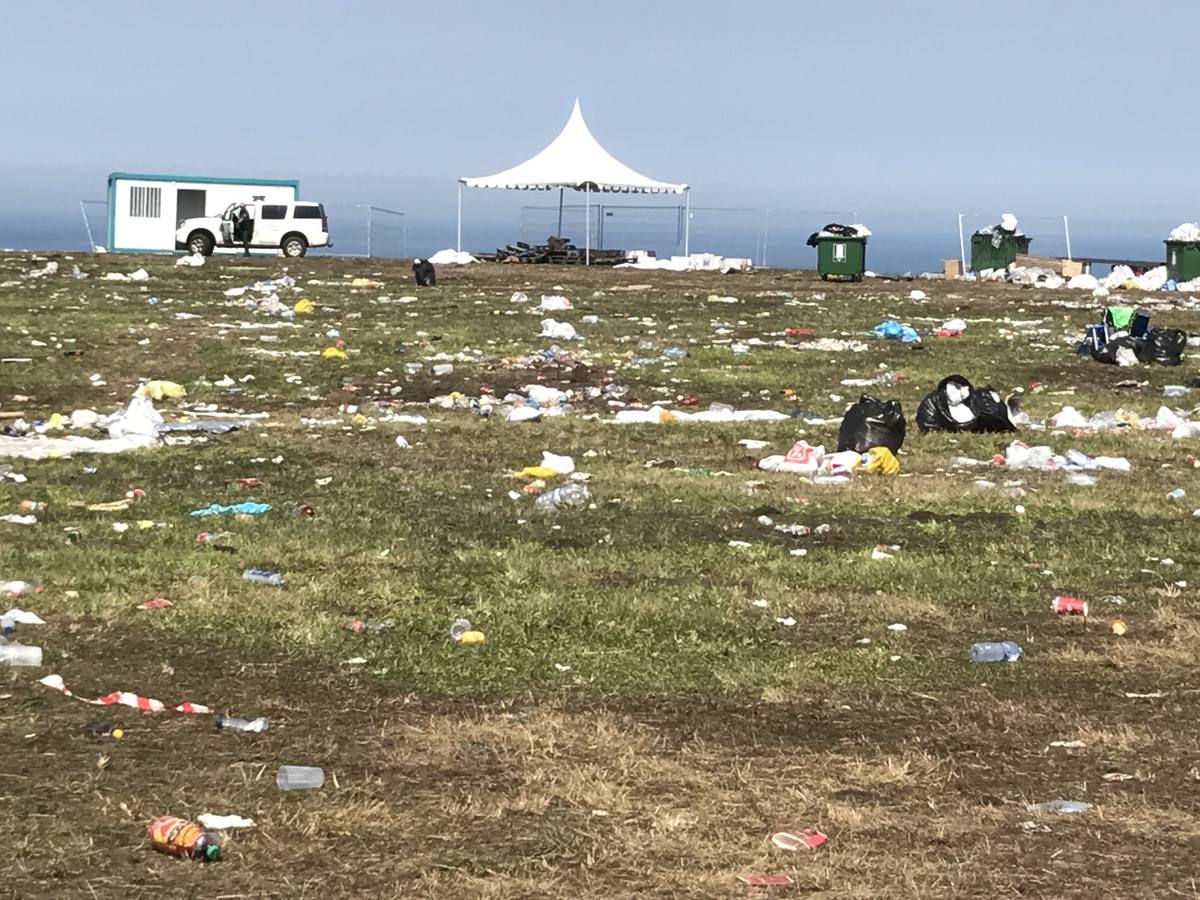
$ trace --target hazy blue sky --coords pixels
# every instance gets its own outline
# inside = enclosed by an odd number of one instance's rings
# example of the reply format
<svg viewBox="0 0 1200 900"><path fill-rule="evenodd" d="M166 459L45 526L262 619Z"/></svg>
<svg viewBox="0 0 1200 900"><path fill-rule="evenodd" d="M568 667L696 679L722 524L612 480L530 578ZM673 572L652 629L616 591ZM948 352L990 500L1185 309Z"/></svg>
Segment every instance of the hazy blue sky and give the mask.
<svg viewBox="0 0 1200 900"><path fill-rule="evenodd" d="M400 207L416 219L445 220L452 233L456 177L497 172L538 151L561 127L577 94L592 130L614 155L652 177L692 183L694 203L855 210L869 223L944 224L957 210L1070 215L1077 228L1101 232L1122 223L1156 232L1200 215L1194 183L1195 103L1200 86L1190 49L1200 29L1200 4L1185 0L1134 4L1109 0L775 2L409 3L342 0L193 4L110 0L100 3L5 3L0 79L7 87L0 141L0 211L68 207L83 197L100 197L111 169L300 178L305 197ZM548 199L475 191L465 201L474 218L506 217L516 205Z"/></svg>

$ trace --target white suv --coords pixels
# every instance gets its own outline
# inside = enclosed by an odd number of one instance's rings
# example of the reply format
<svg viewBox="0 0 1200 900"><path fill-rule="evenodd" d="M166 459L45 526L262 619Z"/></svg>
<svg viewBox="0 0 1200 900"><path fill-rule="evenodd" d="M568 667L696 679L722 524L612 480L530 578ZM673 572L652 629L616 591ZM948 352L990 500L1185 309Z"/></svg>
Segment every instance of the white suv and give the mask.
<svg viewBox="0 0 1200 900"><path fill-rule="evenodd" d="M256 202L230 204L221 217L201 217L181 220L175 236L176 248L209 257L216 247L233 248L246 247L280 249L287 257L303 257L310 247L333 246L329 239L327 216L321 203L309 201L294 201L283 203ZM234 234L234 212L243 204L248 212L251 232L248 243Z"/></svg>

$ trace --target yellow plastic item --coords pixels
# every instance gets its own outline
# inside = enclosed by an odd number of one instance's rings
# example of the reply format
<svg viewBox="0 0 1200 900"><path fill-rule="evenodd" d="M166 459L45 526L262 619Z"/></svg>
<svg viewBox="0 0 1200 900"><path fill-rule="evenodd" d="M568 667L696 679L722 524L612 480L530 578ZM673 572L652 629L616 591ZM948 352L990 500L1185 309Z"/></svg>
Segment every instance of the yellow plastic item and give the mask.
<svg viewBox="0 0 1200 900"><path fill-rule="evenodd" d="M160 401L165 398L177 398L186 396L187 392L183 386L171 381L155 380L146 383L139 388L138 392L140 396L147 397L155 401Z"/></svg>
<svg viewBox="0 0 1200 900"><path fill-rule="evenodd" d="M477 644L486 642L486 636L482 631L474 630L470 630L461 634L458 642L464 644Z"/></svg>
<svg viewBox="0 0 1200 900"><path fill-rule="evenodd" d="M660 407L659 410L658 419L659 423L666 423L676 421L676 416L668 409Z"/></svg>
<svg viewBox="0 0 1200 900"><path fill-rule="evenodd" d="M365 416L360 413L355 414L351 420L352 424L357 425L364 425L368 423L369 419Z"/></svg>
<svg viewBox="0 0 1200 900"><path fill-rule="evenodd" d="M322 353L322 357L329 359L347 359L347 355L345 351L340 348L331 346L326 348Z"/></svg>
<svg viewBox="0 0 1200 900"><path fill-rule="evenodd" d="M542 465L528 466L513 474L517 477L531 478L538 479L547 479L555 477L558 473L555 469Z"/></svg>
<svg viewBox="0 0 1200 900"><path fill-rule="evenodd" d="M52 430L62 429L65 418L61 413L52 413L48 419L46 425L47 429Z"/></svg>
<svg viewBox="0 0 1200 900"><path fill-rule="evenodd" d="M868 454L869 458L863 471L870 473L893 475L900 471L900 464L890 449L886 447L874 447L869 449Z"/></svg>
<svg viewBox="0 0 1200 900"><path fill-rule="evenodd" d="M293 306L293 311L298 314L313 314L315 311L315 305L309 298L302 298Z"/></svg>

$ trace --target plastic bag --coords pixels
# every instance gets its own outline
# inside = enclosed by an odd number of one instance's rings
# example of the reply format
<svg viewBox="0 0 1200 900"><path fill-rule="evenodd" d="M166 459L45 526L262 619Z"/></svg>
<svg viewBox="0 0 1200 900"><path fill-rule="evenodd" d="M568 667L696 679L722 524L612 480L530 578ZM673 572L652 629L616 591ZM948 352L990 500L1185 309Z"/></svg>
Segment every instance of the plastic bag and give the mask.
<svg viewBox="0 0 1200 900"><path fill-rule="evenodd" d="M436 271L431 261L418 258L413 261L412 269L417 286L436 286Z"/></svg>
<svg viewBox="0 0 1200 900"><path fill-rule="evenodd" d="M872 448L867 452L868 458L864 468L865 473L892 475L899 473L900 468L899 463L891 450L883 446L877 446Z"/></svg>
<svg viewBox="0 0 1200 900"><path fill-rule="evenodd" d="M864 394L845 414L839 429L837 451L852 450L862 454L874 447L886 447L893 453L900 451L905 436L906 424L901 404L896 400L885 401Z"/></svg>
<svg viewBox="0 0 1200 900"><path fill-rule="evenodd" d="M1182 354L1187 345L1187 337L1184 331L1176 329L1155 329L1148 332L1146 342L1150 349L1150 356L1156 361L1162 364L1171 366L1180 365L1182 361Z"/></svg>
<svg viewBox="0 0 1200 900"><path fill-rule="evenodd" d="M943 379L936 388L923 398L917 412L917 424L922 433L930 431L1009 432L1017 430L1011 420L1008 406L990 386L975 388L963 375L952 375Z"/></svg>

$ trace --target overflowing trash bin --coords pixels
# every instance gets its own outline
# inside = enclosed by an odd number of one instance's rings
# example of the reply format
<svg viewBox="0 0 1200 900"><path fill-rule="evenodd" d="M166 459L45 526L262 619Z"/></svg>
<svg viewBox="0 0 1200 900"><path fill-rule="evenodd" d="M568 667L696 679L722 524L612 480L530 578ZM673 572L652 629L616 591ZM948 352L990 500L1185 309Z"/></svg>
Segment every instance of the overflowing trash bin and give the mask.
<svg viewBox="0 0 1200 900"><path fill-rule="evenodd" d="M1019 231L1017 218L1010 214L1004 214L999 224L978 230L971 235L971 270L977 273L986 270L1004 269L1011 265L1019 255L1028 253L1032 239Z"/></svg>
<svg viewBox="0 0 1200 900"><path fill-rule="evenodd" d="M860 281L865 273L865 247L871 232L863 225L844 225L833 223L827 225L821 230L810 235L806 243L817 250L817 268L822 279Z"/></svg>
<svg viewBox="0 0 1200 900"><path fill-rule="evenodd" d="M1178 282L1187 282L1200 276L1200 225L1193 223L1184 223L1173 230L1165 242L1167 275L1169 279Z"/></svg>

